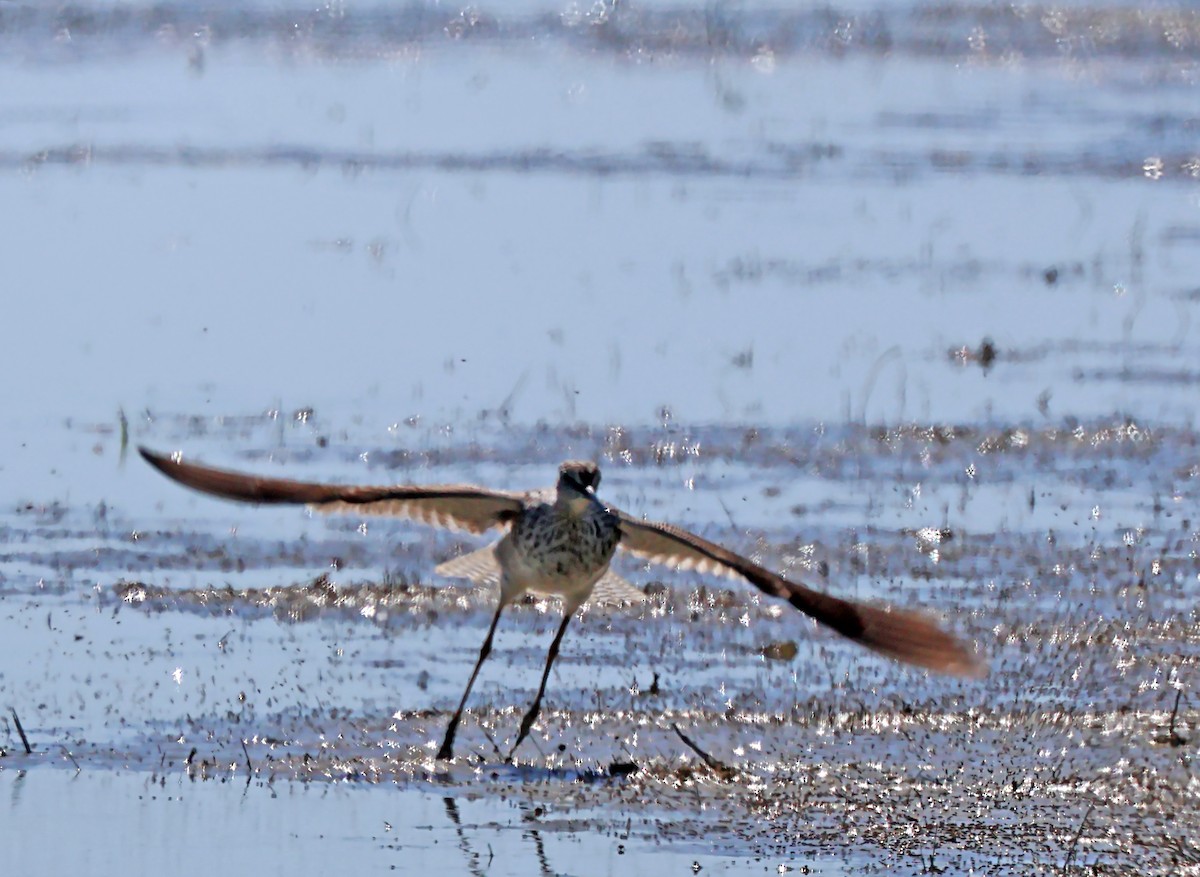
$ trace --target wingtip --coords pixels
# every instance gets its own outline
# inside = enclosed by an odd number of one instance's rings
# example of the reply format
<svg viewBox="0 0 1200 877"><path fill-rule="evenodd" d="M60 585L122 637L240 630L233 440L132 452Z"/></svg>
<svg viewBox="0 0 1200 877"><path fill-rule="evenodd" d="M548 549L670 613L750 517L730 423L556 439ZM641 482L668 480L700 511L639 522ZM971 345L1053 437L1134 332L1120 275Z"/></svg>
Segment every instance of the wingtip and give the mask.
<svg viewBox="0 0 1200 877"><path fill-rule="evenodd" d="M946 675L974 681L982 680L989 675L989 665L986 659L974 649L973 644L962 641L948 633L942 632L946 642L938 657L927 665L931 669Z"/></svg>
<svg viewBox="0 0 1200 877"><path fill-rule="evenodd" d="M940 674L973 680L984 679L988 674L988 664L971 643L965 642L940 626L936 620L918 611L898 610L889 611L868 605L853 605L853 619L859 623L847 629L835 625L835 629L863 645L893 659ZM834 617L833 621L845 620Z"/></svg>
<svg viewBox="0 0 1200 877"><path fill-rule="evenodd" d="M989 676L989 665L986 659L976 651L973 644L965 642L945 631L935 627L936 635L930 639L938 644L931 652L922 654L897 655L900 660L918 664L938 673L976 682Z"/></svg>
<svg viewBox="0 0 1200 877"><path fill-rule="evenodd" d="M960 667L955 670L954 674L962 678L977 681L985 679L990 674L990 668L988 662L981 655L966 655Z"/></svg>
<svg viewBox="0 0 1200 877"><path fill-rule="evenodd" d="M139 454L149 464L160 470L164 470L172 461L170 457L156 452L143 445L139 445L137 448Z"/></svg>

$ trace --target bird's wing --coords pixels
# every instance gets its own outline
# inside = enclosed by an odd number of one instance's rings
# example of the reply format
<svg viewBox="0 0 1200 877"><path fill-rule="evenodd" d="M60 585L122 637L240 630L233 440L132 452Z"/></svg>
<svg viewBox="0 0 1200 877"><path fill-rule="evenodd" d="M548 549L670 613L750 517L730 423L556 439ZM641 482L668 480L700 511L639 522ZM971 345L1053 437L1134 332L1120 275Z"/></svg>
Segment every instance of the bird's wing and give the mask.
<svg viewBox="0 0 1200 877"><path fill-rule="evenodd" d="M468 579L477 585L499 587L502 571L495 553L495 545L490 545L442 562L435 569L436 573L447 577ZM647 598L645 593L610 569L596 583L587 601L590 605L624 606L644 603ZM531 593L540 593L534 587Z"/></svg>
<svg viewBox="0 0 1200 877"><path fill-rule="evenodd" d="M612 606L639 605L648 601L645 592L635 586L610 569L597 581L588 600L589 605L608 605Z"/></svg>
<svg viewBox="0 0 1200 877"><path fill-rule="evenodd" d="M450 559L439 564L434 570L436 574L447 577L467 579L478 585L498 586L501 580L502 572L499 562L495 554L495 544L484 547Z"/></svg>
<svg viewBox="0 0 1200 877"><path fill-rule="evenodd" d="M848 638L889 657L942 673L977 678L986 675L986 666L959 640L944 631L922 614L903 610L888 610L839 598L790 581L729 550L673 525L638 520L618 511L621 522L621 547L649 561L689 569L740 576L768 595L786 600L797 609Z"/></svg>
<svg viewBox="0 0 1200 877"><path fill-rule="evenodd" d="M273 504L305 504L320 512L400 516L431 525L478 533L507 524L524 509L524 494L485 490L471 485L389 486L349 486L313 483L262 477L194 464L139 448L140 453L150 464L175 481L198 491L237 501Z"/></svg>

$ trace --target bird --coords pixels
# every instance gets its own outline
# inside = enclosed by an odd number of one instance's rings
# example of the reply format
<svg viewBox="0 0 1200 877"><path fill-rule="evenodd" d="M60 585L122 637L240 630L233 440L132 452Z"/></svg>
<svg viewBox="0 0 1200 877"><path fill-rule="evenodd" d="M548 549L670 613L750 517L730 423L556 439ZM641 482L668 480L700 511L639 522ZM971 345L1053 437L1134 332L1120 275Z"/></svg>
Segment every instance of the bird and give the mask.
<svg viewBox="0 0 1200 877"><path fill-rule="evenodd" d="M365 486L316 483L253 475L184 461L181 454L164 455L140 446L139 453L154 468L185 487L226 499L258 504L303 504L319 512L398 516L429 525L480 534L496 529L504 533L495 543L444 562L435 568L437 574L499 584L499 599L477 659L459 703L448 724L436 759L452 760L456 734L480 668L491 652L494 635L503 610L526 593L561 598L564 615L549 648L536 697L524 716L506 761L510 763L538 717L551 669L572 616L590 599L645 599L645 594L609 568L618 548L649 562L741 579L854 642L892 659L946 675L977 679L987 674L986 664L968 646L920 612L884 608L835 596L787 579L730 550L675 525L642 520L601 501L595 494L601 478L599 466L587 460L561 463L555 489L512 493L465 484Z"/></svg>

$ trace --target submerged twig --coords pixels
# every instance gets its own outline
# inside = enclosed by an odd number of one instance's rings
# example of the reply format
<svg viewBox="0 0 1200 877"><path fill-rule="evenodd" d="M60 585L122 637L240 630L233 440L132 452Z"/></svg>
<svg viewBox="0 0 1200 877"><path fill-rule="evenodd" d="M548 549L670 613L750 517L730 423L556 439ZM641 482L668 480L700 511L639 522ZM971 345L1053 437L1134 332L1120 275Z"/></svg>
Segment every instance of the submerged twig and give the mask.
<svg viewBox="0 0 1200 877"><path fill-rule="evenodd" d="M493 735L489 732L487 728L480 726L480 730L492 746L497 757L503 760L503 753L496 741ZM480 756L481 763L484 759Z"/></svg>
<svg viewBox="0 0 1200 877"><path fill-rule="evenodd" d="M1176 726L1182 694L1182 689L1177 687L1175 700L1169 721L1168 729L1165 734L1157 734L1152 738L1152 742L1158 744L1164 744L1176 747L1182 746L1188 743L1188 738L1176 731Z"/></svg>
<svg viewBox="0 0 1200 877"><path fill-rule="evenodd" d="M676 723L672 723L672 728L680 738L704 763L708 767L722 779L727 780L731 779L738 773L735 769L717 759L702 749L681 730Z"/></svg>
<svg viewBox="0 0 1200 877"><path fill-rule="evenodd" d="M122 406L117 413L118 418L120 442L119 447L119 465L123 465L127 455L129 444L129 426L128 421Z"/></svg>
<svg viewBox="0 0 1200 877"><path fill-rule="evenodd" d="M720 506L725 513L732 527L736 530L738 527L730 510L722 497L718 497L718 501Z"/></svg>
<svg viewBox="0 0 1200 877"><path fill-rule="evenodd" d="M64 745L62 748L64 754L73 764L77 772L81 772L81 767L71 751Z"/></svg>
<svg viewBox="0 0 1200 877"><path fill-rule="evenodd" d="M1080 839L1090 817L1096 806L1094 801L1090 803L1082 819L1077 831L1072 841L1062 868L1061 873L1065 874L1070 866Z"/></svg>
<svg viewBox="0 0 1200 877"><path fill-rule="evenodd" d="M14 708L9 708L17 730L27 755L32 754L32 749L19 718Z"/></svg>
<svg viewBox="0 0 1200 877"><path fill-rule="evenodd" d="M248 784L254 772L254 771L245 741L243 738L240 742L246 759L248 774L247 782Z"/></svg>
<svg viewBox="0 0 1200 877"><path fill-rule="evenodd" d="M1181 746L1188 742L1186 738L1179 734L1175 729L1182 693L1182 688L1177 688L1174 704L1170 719L1168 733L1168 742L1173 746Z"/></svg>

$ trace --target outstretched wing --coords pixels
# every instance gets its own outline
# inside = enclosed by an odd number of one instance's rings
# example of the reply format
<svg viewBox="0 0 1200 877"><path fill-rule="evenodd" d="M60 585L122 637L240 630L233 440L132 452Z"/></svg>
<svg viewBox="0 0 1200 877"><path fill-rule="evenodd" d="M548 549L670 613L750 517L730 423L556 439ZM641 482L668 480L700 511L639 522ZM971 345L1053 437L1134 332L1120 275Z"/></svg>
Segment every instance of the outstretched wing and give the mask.
<svg viewBox="0 0 1200 877"><path fill-rule="evenodd" d="M716 544L685 530L668 524L640 521L618 511L621 521L621 547L650 561L689 569L740 576L768 595L786 600L797 609L853 641L895 659L942 673L978 678L987 674L986 666L960 641L944 631L922 614L903 610L888 611L874 606L838 598L790 581Z"/></svg>
<svg viewBox="0 0 1200 877"><path fill-rule="evenodd" d="M502 571L495 553L495 545L489 545L484 547L450 559L437 565L434 570L436 574L451 578L467 579L478 585L499 587L502 576Z"/></svg>
<svg viewBox="0 0 1200 877"><path fill-rule="evenodd" d="M524 499L522 494L486 490L469 485L391 486L341 486L262 477L184 462L180 459L155 453L143 447L138 450L150 464L172 479L195 490L236 501L273 504L305 504L320 512L399 516L435 526L481 533L491 528L505 525L522 511Z"/></svg>

